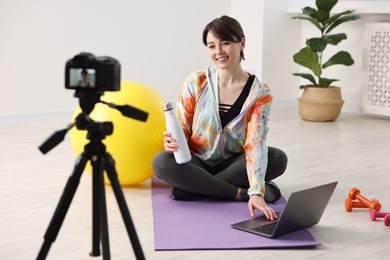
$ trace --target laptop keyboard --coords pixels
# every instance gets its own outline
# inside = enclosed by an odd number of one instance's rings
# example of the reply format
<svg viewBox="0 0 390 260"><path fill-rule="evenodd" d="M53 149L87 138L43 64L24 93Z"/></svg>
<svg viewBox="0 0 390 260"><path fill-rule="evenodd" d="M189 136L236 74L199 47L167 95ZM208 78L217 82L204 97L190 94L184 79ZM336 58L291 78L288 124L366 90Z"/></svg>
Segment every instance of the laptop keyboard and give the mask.
<svg viewBox="0 0 390 260"><path fill-rule="evenodd" d="M254 231L263 233L267 234L271 234L273 233L278 222L276 221L273 222L262 226L256 227L252 229Z"/></svg>

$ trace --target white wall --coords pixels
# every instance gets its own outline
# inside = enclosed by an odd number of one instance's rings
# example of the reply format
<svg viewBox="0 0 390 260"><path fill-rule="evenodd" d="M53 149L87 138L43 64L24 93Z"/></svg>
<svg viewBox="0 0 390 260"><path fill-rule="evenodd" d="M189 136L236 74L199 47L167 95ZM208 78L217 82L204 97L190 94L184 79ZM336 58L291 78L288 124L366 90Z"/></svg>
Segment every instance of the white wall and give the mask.
<svg viewBox="0 0 390 260"><path fill-rule="evenodd" d="M243 28L246 38L245 59L242 63L243 68L248 71L252 73L257 75L262 80L263 62L263 36L264 32L263 27L264 21L263 16L264 4L264 0L245 0L244 2L241 0L231 0L231 16L237 19L240 23Z"/></svg>
<svg viewBox="0 0 390 260"><path fill-rule="evenodd" d="M78 101L73 95L73 91L64 89L64 70L66 61L82 51L92 52L96 55L107 55L118 59L122 66L122 80L135 81L145 84L155 89L167 100L176 100L178 92L186 76L195 69L206 67L209 63L207 52L201 41L201 34L204 27L211 19L230 12L230 1L220 0L199 0L195 1L173 0L55 0L0 0L0 85L1 91L0 116L18 114L64 111L73 111Z"/></svg>
<svg viewBox="0 0 390 260"><path fill-rule="evenodd" d="M264 31L263 40L264 38L263 77L264 81L270 85L274 98L274 106L296 106L299 92L299 79L291 74L298 69L291 56L300 49L301 29L300 23L293 21L287 11L290 1L265 1L264 12Z"/></svg>
<svg viewBox="0 0 390 260"><path fill-rule="evenodd" d="M118 59L122 65L122 80L135 81L146 84L156 90L167 100L175 100L182 83L186 76L195 69L203 68L210 64L206 50L201 41L201 34L204 27L209 21L223 14L230 14L241 22L247 38L246 55L247 60L243 62L243 67L256 74L271 87L274 98L274 107L287 106L297 106L297 99L299 92L300 79L291 74L300 70L299 66L293 62L292 55L302 47L306 37L311 36L310 27L302 22L290 19L296 14L286 12L290 7L298 10L311 0L274 1L268 0L199 0L195 1L185 0L55 0L0 0L0 87L2 98L0 104L0 116L20 114L65 111L73 111L78 101L73 95L73 91L64 89L64 67L67 60L82 51L88 51L98 55L108 55ZM386 14L379 15L363 14L363 19L343 26L339 29L348 33L349 38L342 47L350 51L356 62L354 66L336 69L334 77L339 77L345 103L343 111L358 112L363 75L362 70L363 26L365 22L390 22L390 15Z"/></svg>

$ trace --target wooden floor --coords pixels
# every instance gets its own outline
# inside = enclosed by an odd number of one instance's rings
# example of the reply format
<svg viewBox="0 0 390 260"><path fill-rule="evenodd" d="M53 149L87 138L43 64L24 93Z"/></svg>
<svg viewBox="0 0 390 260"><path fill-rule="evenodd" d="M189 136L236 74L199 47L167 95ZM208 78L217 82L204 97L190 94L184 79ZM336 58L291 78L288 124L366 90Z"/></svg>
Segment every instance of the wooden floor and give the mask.
<svg viewBox="0 0 390 260"><path fill-rule="evenodd" d="M150 181L146 181L131 188L124 189L125 195L146 259L321 259L389 259L390 226L384 226L383 220L371 221L367 210L355 210L349 213L344 210L344 200L352 187L358 187L365 197L378 199L382 205L382 211L390 212L390 120L380 119L349 114L342 114L336 122L326 123L316 123L301 121L294 109L274 109L270 124L269 145L283 149L289 155L289 163L286 173L276 180L286 198L294 191L337 180L339 184L319 224L309 230L322 245L311 249L279 250L241 250L154 251L153 225L150 192ZM31 116L0 118L0 183L0 259L35 259L43 242L43 237L75 162L68 135L65 140L46 155L42 155L37 148L46 138L56 130L65 128L71 117L65 113L60 115ZM91 249L91 175L83 174L77 192L56 240L49 251L48 259L96 259L88 256ZM112 259L135 259L133 251L111 189L107 186L107 197L111 255Z"/></svg>

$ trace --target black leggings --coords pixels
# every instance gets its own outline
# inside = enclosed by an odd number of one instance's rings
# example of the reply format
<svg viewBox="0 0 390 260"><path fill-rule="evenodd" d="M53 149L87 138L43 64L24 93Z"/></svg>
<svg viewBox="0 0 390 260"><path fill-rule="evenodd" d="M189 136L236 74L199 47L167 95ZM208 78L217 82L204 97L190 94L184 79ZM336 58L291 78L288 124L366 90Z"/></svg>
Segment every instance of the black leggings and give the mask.
<svg viewBox="0 0 390 260"><path fill-rule="evenodd" d="M235 199L239 188L249 188L248 178L246 168L246 161L245 154L239 154L225 161L221 164L213 167L209 167L197 158L193 156L190 162L183 164L176 164L173 154L162 151L155 156L152 163L154 172L157 177L167 182L171 185L175 187L189 192L228 199ZM287 155L281 150L276 148L268 147L268 165L265 178L266 182L274 179L283 174L287 166Z"/></svg>

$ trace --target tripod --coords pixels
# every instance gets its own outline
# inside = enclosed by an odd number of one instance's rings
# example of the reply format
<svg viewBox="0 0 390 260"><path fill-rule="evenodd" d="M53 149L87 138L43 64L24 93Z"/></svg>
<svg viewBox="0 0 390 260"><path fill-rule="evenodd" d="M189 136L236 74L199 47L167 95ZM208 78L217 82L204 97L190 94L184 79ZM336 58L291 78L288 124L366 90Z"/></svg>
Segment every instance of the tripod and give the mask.
<svg viewBox="0 0 390 260"><path fill-rule="evenodd" d="M110 253L105 190L103 174L105 169L111 184L124 222L133 248L134 253L137 259L145 259L144 255L133 224L126 202L123 192L119 183L114 160L110 154L106 152L106 148L102 141L106 135L112 134L113 126L111 122L97 123L90 119L86 113L81 113L76 120L76 124L80 125L88 131L87 137L90 141L84 148L84 152L78 157L72 174L69 178L51 221L44 236L44 242L37 257L38 260L45 259L52 244L55 240L74 196L80 181L81 176L88 161L91 161L93 172L93 208L92 212L93 216L92 231L92 247L91 256L100 256L100 241L103 249L103 259L110 259ZM54 145L48 145L49 141L40 147L41 152L46 152ZM73 125L63 130L61 134L57 133L50 139L54 139L60 135L66 133Z"/></svg>

